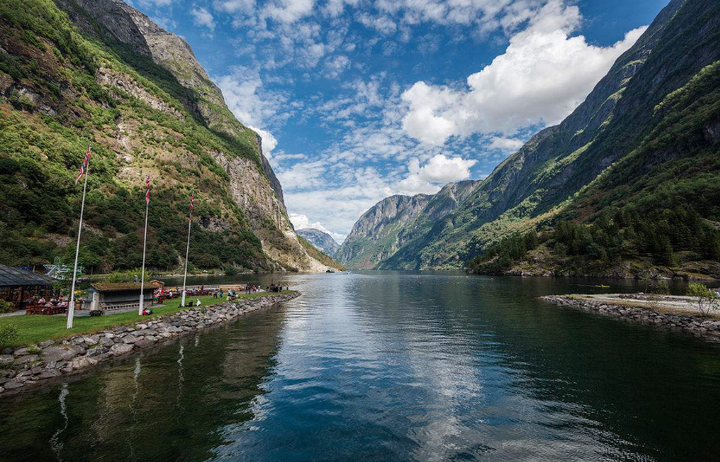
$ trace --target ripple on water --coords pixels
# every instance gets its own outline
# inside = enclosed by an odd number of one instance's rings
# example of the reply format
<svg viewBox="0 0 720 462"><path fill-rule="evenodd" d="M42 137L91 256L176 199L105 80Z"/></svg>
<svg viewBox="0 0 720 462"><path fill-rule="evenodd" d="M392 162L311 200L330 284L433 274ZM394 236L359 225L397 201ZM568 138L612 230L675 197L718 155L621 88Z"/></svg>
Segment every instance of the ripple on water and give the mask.
<svg viewBox="0 0 720 462"><path fill-rule="evenodd" d="M224 329L201 334L84 378L30 395L0 401L0 446L4 461L69 460L393 461L716 460L720 445L717 434L720 399L720 347L683 336L547 305L537 300L540 295L578 290L571 281L507 278L490 279L462 275L402 273L365 273L359 274L270 276L276 281L299 289L304 295L280 307L248 316Z"/></svg>

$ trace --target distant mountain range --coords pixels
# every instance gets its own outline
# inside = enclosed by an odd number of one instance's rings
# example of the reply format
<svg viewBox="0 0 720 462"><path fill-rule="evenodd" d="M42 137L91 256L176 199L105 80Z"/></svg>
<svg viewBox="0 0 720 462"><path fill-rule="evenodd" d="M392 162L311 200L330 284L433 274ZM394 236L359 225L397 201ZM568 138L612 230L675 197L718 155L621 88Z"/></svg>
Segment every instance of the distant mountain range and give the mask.
<svg viewBox="0 0 720 462"><path fill-rule="evenodd" d="M296 229L297 234L305 239L328 256L333 257L335 253L340 246L329 234L318 229L312 228Z"/></svg>
<svg viewBox="0 0 720 462"><path fill-rule="evenodd" d="M720 219L720 2L714 0L672 0L633 47L622 56L581 105L560 125L544 129L497 167L485 181L468 183L437 211L430 204L448 195L447 186L437 196L393 196L380 202L361 217L335 257L352 268L403 269L442 269L471 267L472 271L505 272L516 274L591 274L627 277L649 275L686 276L705 275L720 276L720 237L715 225Z"/></svg>
<svg viewBox="0 0 720 462"><path fill-rule="evenodd" d="M420 194L412 197L399 195L388 197L363 214L353 227L351 232L335 254L335 260L357 269L373 269L381 267L401 249L411 250L413 242L425 241L431 236L433 228L452 212L481 183L478 181L466 181L447 185L435 195Z"/></svg>

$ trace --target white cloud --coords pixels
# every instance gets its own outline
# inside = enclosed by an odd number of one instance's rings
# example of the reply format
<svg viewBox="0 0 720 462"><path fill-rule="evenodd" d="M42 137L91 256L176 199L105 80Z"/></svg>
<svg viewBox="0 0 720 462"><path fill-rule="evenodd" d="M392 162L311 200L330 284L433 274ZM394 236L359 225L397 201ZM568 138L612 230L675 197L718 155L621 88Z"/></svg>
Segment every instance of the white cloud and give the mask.
<svg viewBox="0 0 720 462"><path fill-rule="evenodd" d="M336 242L341 243L346 236L332 231L328 229L321 223L317 221L313 222L305 215L296 213L290 213L289 216L292 223L296 230L311 228L317 229L326 233L330 235Z"/></svg>
<svg viewBox="0 0 720 462"><path fill-rule="evenodd" d="M576 33L582 19L576 7L566 7L561 0L375 0L212 0L213 13L230 15L238 37L234 43L247 67L236 67L216 80L235 116L263 136L263 148L285 189L286 206L296 215L339 233L348 233L361 213L391 194L435 193L445 182L468 179L476 159L495 160L518 149L532 128L560 120L581 102L618 56L634 42L641 31L635 31L613 47L592 46ZM373 59L401 47L392 57L400 61L408 48L430 55L446 48L450 42L509 39L505 51L490 64L464 81L442 86L430 79L402 89L393 75L380 72L363 79L356 77L373 71ZM274 136L291 116L297 125L316 124L327 130L331 146L302 154L285 153ZM345 78L307 97L308 82L327 77ZM426 76L432 68L419 69ZM432 22L433 27L415 28ZM297 99L290 97L297 90Z"/></svg>
<svg viewBox="0 0 720 462"><path fill-rule="evenodd" d="M412 195L421 193L428 194L434 194L439 190L441 185L451 182L464 180L469 178L471 174L470 168L478 162L474 160L465 160L460 157L455 157L449 158L442 154L438 154L429 159L425 165L420 166L420 161L416 158L412 159L408 166L409 175L403 180L398 183L398 192L405 194Z"/></svg>
<svg viewBox="0 0 720 462"><path fill-rule="evenodd" d="M306 16L310 15L315 5L315 0L278 0L268 5L263 9L263 16L268 17L283 23L293 23Z"/></svg>
<svg viewBox="0 0 720 462"><path fill-rule="evenodd" d="M387 16L375 16L368 14L360 14L356 17L360 23L369 28L374 29L385 35L389 35L395 33L397 30L397 23Z"/></svg>
<svg viewBox="0 0 720 462"><path fill-rule="evenodd" d="M277 176L284 188L288 190L307 189L323 186L324 182L322 178L326 171L326 163L323 159L306 162L301 162L295 163L292 167L278 171Z"/></svg>
<svg viewBox="0 0 720 462"><path fill-rule="evenodd" d="M255 0L216 0L212 3L215 10L227 13L249 13L254 11L256 3Z"/></svg>
<svg viewBox="0 0 720 462"><path fill-rule="evenodd" d="M140 0L139 2L142 6L147 7L159 7L168 6L172 4L174 0Z"/></svg>
<svg viewBox="0 0 720 462"><path fill-rule="evenodd" d="M231 74L213 78L221 90L228 106L238 120L258 133L262 138L262 145L265 156L269 159L278 142L276 138L267 127L271 125L283 123L293 112L293 106L287 104L287 97L282 93L265 90L258 71L239 66L232 68Z"/></svg>
<svg viewBox="0 0 720 462"><path fill-rule="evenodd" d="M449 158L444 155L440 154L433 157L424 165L420 168L418 160L414 159L409 168L411 173L415 173L423 180L434 183L443 183L464 180L470 177L470 168L478 162L474 160L465 160L459 157L455 157Z"/></svg>
<svg viewBox="0 0 720 462"><path fill-rule="evenodd" d="M524 142L518 139L509 138L496 136L492 138L488 148L494 150L498 150L507 153L512 153L518 151L524 144Z"/></svg>
<svg viewBox="0 0 720 462"><path fill-rule="evenodd" d="M336 17L343 13L345 5L356 6L359 2L359 0L328 0L323 10L325 14L331 17Z"/></svg>
<svg viewBox="0 0 720 462"><path fill-rule="evenodd" d="M627 33L625 39L610 47L604 48L588 44L583 36L571 36L581 23L580 10L574 6L564 6L560 0L550 0L531 20L527 29L513 36L506 51L481 71L468 77L467 82L469 89L464 91L418 82L403 94L403 100L409 104L409 110L404 119L404 128L409 135L424 142L435 145L442 144L452 136L467 136L473 133L499 133L514 134L521 128L539 124L551 125L559 122L573 111L586 97L601 78L606 74L617 58L635 43L646 28L637 29Z"/></svg>
<svg viewBox="0 0 720 462"><path fill-rule="evenodd" d="M169 31L175 29L177 26L177 22L172 19L167 17L152 16L151 20L162 28Z"/></svg>
<svg viewBox="0 0 720 462"><path fill-rule="evenodd" d="M341 184L334 184L324 181L317 186L307 190L287 191L285 197L287 207L295 213L308 216L310 221L323 223L326 228L342 232L330 233L338 239L344 238L344 233L349 232L356 220L368 209L384 198L397 193L397 190L390 187L380 173L370 167L364 168L350 168L348 172L336 172L343 177ZM346 173L351 176L346 177Z"/></svg>
<svg viewBox="0 0 720 462"><path fill-rule="evenodd" d="M262 151L266 158L270 159L273 151L277 145L278 142L274 135L268 131L249 125L248 127L260 135L262 142Z"/></svg>
<svg viewBox="0 0 720 462"><path fill-rule="evenodd" d="M190 12L193 17L193 23L198 26L205 27L209 29L211 33L214 32L215 26L215 21L212 15L206 8L202 7L195 7Z"/></svg>
<svg viewBox="0 0 720 462"><path fill-rule="evenodd" d="M326 71L327 76L334 79L339 77L351 64L350 60L347 56L343 55L338 55L328 60L325 65Z"/></svg>
<svg viewBox="0 0 720 462"><path fill-rule="evenodd" d="M397 192L404 195L413 196L419 194L434 194L439 191L440 187L422 179L417 175L411 175L397 183Z"/></svg>
<svg viewBox="0 0 720 462"><path fill-rule="evenodd" d="M449 117L441 115L434 115L436 111L455 106L456 102L459 98L450 90L431 87L423 82L419 82L403 94L403 100L409 103L411 109L403 119L403 126L409 136L433 145L442 145L449 137L458 133L458 125Z"/></svg>

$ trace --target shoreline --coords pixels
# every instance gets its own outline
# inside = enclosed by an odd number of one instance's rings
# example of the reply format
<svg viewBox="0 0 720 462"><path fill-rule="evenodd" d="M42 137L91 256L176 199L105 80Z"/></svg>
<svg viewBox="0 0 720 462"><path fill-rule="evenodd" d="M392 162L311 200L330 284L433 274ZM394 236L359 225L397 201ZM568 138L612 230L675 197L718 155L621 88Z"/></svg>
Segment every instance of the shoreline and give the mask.
<svg viewBox="0 0 720 462"><path fill-rule="evenodd" d="M540 297L541 300L561 306L580 310L639 324L648 325L667 330L688 334L712 341L720 341L720 316L716 315L706 316L696 312L689 311L687 307L677 306L678 302L683 302L684 297L660 296L663 298L655 298L647 297L643 299L623 298L619 295L608 296L603 294L598 297L591 295L553 295ZM613 301L612 296L618 297Z"/></svg>
<svg viewBox="0 0 720 462"><path fill-rule="evenodd" d="M629 275L607 274L603 275L597 274L561 273L557 273L553 271L537 273L533 272L518 271L496 272L482 272L466 270L465 273L472 276L479 276L496 277L501 276L510 277L533 278L568 279L599 279L625 281L641 281L646 278L639 277L638 275ZM677 275L672 277L664 275L656 275L649 278L652 281L681 282L695 282L718 283L720 279L709 275L697 274L685 274L682 276Z"/></svg>
<svg viewBox="0 0 720 462"><path fill-rule="evenodd" d="M116 360L168 343L172 340L216 326L226 324L248 313L299 297L301 293L293 292L193 308L131 324L112 327L92 334L80 334L58 341L49 340L32 347L17 348L10 354L0 354L0 399L57 382L58 378L78 375Z"/></svg>

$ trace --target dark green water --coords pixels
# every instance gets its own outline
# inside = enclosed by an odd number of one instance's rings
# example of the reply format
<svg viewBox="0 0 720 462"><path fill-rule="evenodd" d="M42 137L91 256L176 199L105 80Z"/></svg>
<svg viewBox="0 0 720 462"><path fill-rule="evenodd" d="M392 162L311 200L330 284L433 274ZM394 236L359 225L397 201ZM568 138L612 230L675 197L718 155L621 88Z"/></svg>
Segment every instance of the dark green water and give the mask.
<svg viewBox="0 0 720 462"><path fill-rule="evenodd" d="M591 282L543 279L487 278L445 274L364 273L274 277L303 292L303 296L279 307L247 316L228 326L179 341L76 380L29 394L0 400L0 461L60 461L332 461L601 460L720 461L720 345L546 304L536 298L547 293L592 292ZM610 291L629 291L633 287L614 284ZM271 276L259 278L266 285Z"/></svg>

